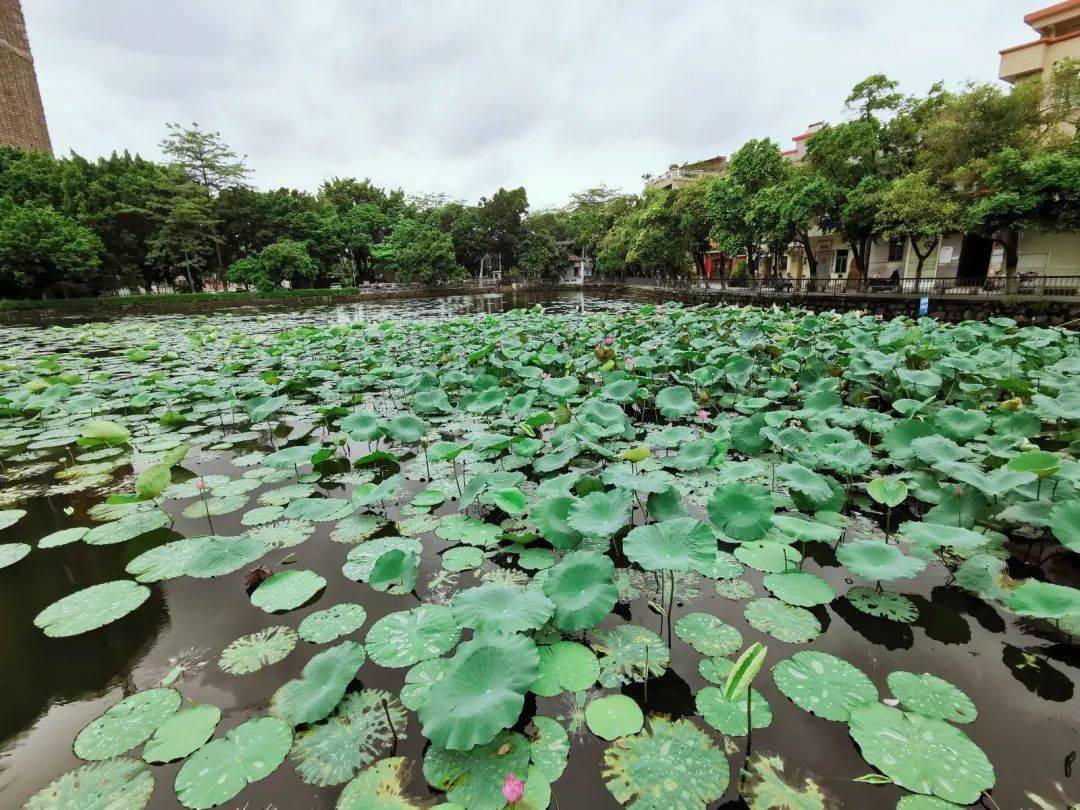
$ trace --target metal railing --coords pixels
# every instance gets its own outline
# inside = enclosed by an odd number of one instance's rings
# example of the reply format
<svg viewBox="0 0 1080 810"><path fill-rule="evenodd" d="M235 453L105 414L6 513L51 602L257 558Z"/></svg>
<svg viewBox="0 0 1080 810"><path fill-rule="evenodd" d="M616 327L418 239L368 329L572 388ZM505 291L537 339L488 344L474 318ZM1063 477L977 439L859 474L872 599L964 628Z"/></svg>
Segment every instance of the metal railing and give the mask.
<svg viewBox="0 0 1080 810"><path fill-rule="evenodd" d="M974 279L957 276L915 279L911 278L894 279L884 278L856 279L836 278L756 278L737 281L678 276L634 277L600 277L595 282L657 287L685 292L714 292L738 295L769 296L779 297L809 295L842 296L846 295L863 296L947 297L952 296L1001 297L1011 296L1080 297L1080 275L1062 276L1047 276L1022 273L1010 281L1003 276L979 279Z"/></svg>

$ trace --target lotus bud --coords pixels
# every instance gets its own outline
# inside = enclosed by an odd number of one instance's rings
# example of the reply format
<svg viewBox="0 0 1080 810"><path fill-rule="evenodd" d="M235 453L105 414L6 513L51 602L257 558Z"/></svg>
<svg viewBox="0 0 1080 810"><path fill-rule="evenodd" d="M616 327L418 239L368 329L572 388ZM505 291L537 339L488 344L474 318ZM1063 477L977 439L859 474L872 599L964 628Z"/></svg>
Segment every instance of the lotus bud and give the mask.
<svg viewBox="0 0 1080 810"><path fill-rule="evenodd" d="M633 358L629 357L627 357L624 361L624 366L628 369L632 368L633 364Z"/></svg>
<svg viewBox="0 0 1080 810"><path fill-rule="evenodd" d="M608 336L604 338L604 342L605 346L611 346L614 342L612 336Z"/></svg>
<svg viewBox="0 0 1080 810"><path fill-rule="evenodd" d="M697 414L699 419L706 420L708 417L708 411L704 409L700 409Z"/></svg>
<svg viewBox="0 0 1080 810"><path fill-rule="evenodd" d="M964 491L962 487L958 486L957 485L954 489L954 494L959 497L963 495Z"/></svg>
<svg viewBox="0 0 1080 810"><path fill-rule="evenodd" d="M205 484L202 478L199 478L195 483L195 488L200 491L205 488Z"/></svg>
<svg viewBox="0 0 1080 810"><path fill-rule="evenodd" d="M512 773L507 773L502 790L503 796L508 803L512 804L520 800L524 794L525 786L525 782L516 778Z"/></svg>

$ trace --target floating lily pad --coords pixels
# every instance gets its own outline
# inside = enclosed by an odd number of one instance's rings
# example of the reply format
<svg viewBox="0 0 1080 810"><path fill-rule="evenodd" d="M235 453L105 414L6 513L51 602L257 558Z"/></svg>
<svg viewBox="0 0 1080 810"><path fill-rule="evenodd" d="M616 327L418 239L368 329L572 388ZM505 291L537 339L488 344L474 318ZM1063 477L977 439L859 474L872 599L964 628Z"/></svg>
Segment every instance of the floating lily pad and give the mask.
<svg viewBox="0 0 1080 810"><path fill-rule="evenodd" d="M977 718L977 710L974 704L966 694L949 682L929 673L919 674L903 671L894 671L887 677L889 688L905 708L924 716L959 723L971 723Z"/></svg>
<svg viewBox="0 0 1080 810"><path fill-rule="evenodd" d="M150 596L150 590L146 586L127 580L115 580L86 588L68 595L48 606L35 617L34 624L50 637L66 637L81 634L107 625L134 611Z"/></svg>
<svg viewBox="0 0 1080 810"><path fill-rule="evenodd" d="M606 740L612 740L639 732L643 726L644 718L640 708L634 700L624 695L611 695L591 700L586 707L586 721L590 730L599 737Z"/></svg>
<svg viewBox="0 0 1080 810"><path fill-rule="evenodd" d="M344 787L335 806L335 810L421 810L426 804L421 800L408 797L404 791L411 778L412 761L404 757L387 757L372 764L363 770Z"/></svg>
<svg viewBox="0 0 1080 810"><path fill-rule="evenodd" d="M178 800L186 807L201 810L228 802L249 784L263 779L275 770L285 758L292 743L292 731L287 723L277 717L255 717L230 730L222 737L213 740L195 752L182 766L176 776L175 785Z"/></svg>
<svg viewBox="0 0 1080 810"><path fill-rule="evenodd" d="M529 742L530 756L533 766L539 770L545 780L549 783L556 781L563 773L567 765L570 746L566 729L554 718L538 715L533 718L532 722L536 729L536 734L532 736Z"/></svg>
<svg viewBox="0 0 1080 810"><path fill-rule="evenodd" d="M290 610L300 606L311 599L326 586L326 580L313 571L307 570L286 570L272 575L257 586L250 596L251 603L267 612L277 612Z"/></svg>
<svg viewBox="0 0 1080 810"><path fill-rule="evenodd" d="M773 755L757 754L751 758L748 768L749 776L746 782L743 795L751 810L825 810L826 798L820 786L807 777L799 787L785 780L785 766L780 757Z"/></svg>
<svg viewBox="0 0 1080 810"><path fill-rule="evenodd" d="M572 631L595 626L611 611L618 599L618 590L613 581L614 565L610 558L594 551L577 551L569 553L560 563L549 569L543 584L544 594L554 603L555 611L552 621L555 626L564 631Z"/></svg>
<svg viewBox="0 0 1080 810"><path fill-rule="evenodd" d="M351 603L342 603L309 615L299 624L298 633L300 638L307 642L317 644L328 643L358 630L366 620L366 612L362 605Z"/></svg>
<svg viewBox="0 0 1080 810"><path fill-rule="evenodd" d="M703 613L690 613L681 617L675 624L675 631L679 638L703 655L711 657L723 657L738 651L743 645L742 634L735 628L726 624L716 616Z"/></svg>
<svg viewBox="0 0 1080 810"><path fill-rule="evenodd" d="M249 674L282 660L295 648L297 641L297 633L291 627L277 626L264 629L237 639L224 648L217 664L225 672L235 675Z"/></svg>
<svg viewBox="0 0 1080 810"><path fill-rule="evenodd" d="M659 677L666 672L670 657L670 649L657 634L643 627L629 624L621 624L609 630L595 631L592 648L600 654L600 675L598 679L601 685L607 688L618 688L632 682L641 682L645 680L646 666L651 678Z"/></svg>
<svg viewBox="0 0 1080 810"><path fill-rule="evenodd" d="M341 699L365 659L364 647L354 642L346 641L313 656L304 667L299 678L287 682L274 693L271 702L271 713L287 721L292 726L319 721L328 715Z"/></svg>
<svg viewBox="0 0 1080 810"><path fill-rule="evenodd" d="M830 584L823 578L811 573L795 570L782 573L769 574L764 577L763 584L774 596L791 605L809 607L830 603L837 595Z"/></svg>
<svg viewBox="0 0 1080 810"><path fill-rule="evenodd" d="M940 720L928 718L878 703L866 703L851 709L850 732L867 762L891 778L893 782L913 792L936 796L942 799L964 805L976 802L983 791L993 788L995 781L994 770L983 751L970 740L964 732Z"/></svg>
<svg viewBox="0 0 1080 810"><path fill-rule="evenodd" d="M296 733L291 751L291 756L301 777L306 783L322 787L341 784L351 779L362 769L389 752L395 740L406 739L406 712L398 701L387 691L375 689L364 689L347 694L330 717Z"/></svg>
<svg viewBox="0 0 1080 810"><path fill-rule="evenodd" d="M372 661L383 667L405 667L426 659L441 656L455 646L460 638L461 630L450 608L442 605L424 604L412 609L389 614L376 622L368 632L365 644Z"/></svg>
<svg viewBox="0 0 1080 810"><path fill-rule="evenodd" d="M149 509L135 512L124 516L117 520L100 525L88 530L81 540L90 545L110 545L126 542L142 535L169 525L173 519L165 512L158 509Z"/></svg>
<svg viewBox="0 0 1080 810"><path fill-rule="evenodd" d="M20 519L26 515L26 511L21 509L11 509L9 510L0 510L0 530L8 528L16 524Z"/></svg>
<svg viewBox="0 0 1080 810"><path fill-rule="evenodd" d="M482 549L469 546L460 546L446 550L442 556L442 567L447 570L457 572L476 569L482 565L485 558Z"/></svg>
<svg viewBox="0 0 1080 810"><path fill-rule="evenodd" d="M650 730L619 740L605 751L602 778L615 800L623 805L662 808L673 810L698 810L720 798L726 790L729 777L728 763L723 751L716 747L708 735L687 719L671 720L661 716L650 717Z"/></svg>
<svg viewBox="0 0 1080 810"><path fill-rule="evenodd" d="M525 694L537 677L539 659L535 644L528 638L518 635L486 635L461 644L450 661L444 677L432 685L420 703L418 713L426 737L439 747L454 750L465 750L490 742L499 731L514 724L521 713Z"/></svg>
<svg viewBox="0 0 1080 810"><path fill-rule="evenodd" d="M401 703L407 708L415 711L423 701L424 697L431 686L443 678L449 665L449 658L432 658L418 663L409 669L405 676L405 681L400 692Z"/></svg>
<svg viewBox="0 0 1080 810"><path fill-rule="evenodd" d="M699 691L696 697L696 708L708 724L723 734L730 736L745 736L747 732L747 700L745 688L734 700L724 698L724 689L710 686ZM767 728L772 722L771 708L765 698L756 689L751 689L750 719L754 729Z"/></svg>
<svg viewBox="0 0 1080 810"><path fill-rule="evenodd" d="M143 751L143 759L149 763L163 763L181 759L188 756L207 742L213 734L222 714L218 707L207 704L199 704L180 709L170 716L157 728L152 737L146 744Z"/></svg>
<svg viewBox="0 0 1080 810"><path fill-rule="evenodd" d="M149 768L144 762L128 757L118 757L98 762L93 762L64 774L29 798L24 806L25 810L127 810L141 810L148 805L154 788L154 778Z"/></svg>
<svg viewBox="0 0 1080 810"><path fill-rule="evenodd" d="M0 545L0 569L10 566L24 558L33 549L29 544L21 543L4 543Z"/></svg>
<svg viewBox="0 0 1080 810"><path fill-rule="evenodd" d="M715 589L718 595L731 600L738 601L751 598L756 593L752 584L746 580L738 579L721 579L716 582Z"/></svg>
<svg viewBox="0 0 1080 810"><path fill-rule="evenodd" d="M796 549L784 543L766 542L742 543L734 552L736 559L746 565L757 570L770 573L781 573L791 570L796 569L802 559L801 553Z"/></svg>
<svg viewBox="0 0 1080 810"><path fill-rule="evenodd" d="M914 602L904 595L888 591L865 586L856 586L849 590L845 597L859 610L869 615L905 623L913 623L918 617L918 610Z"/></svg>
<svg viewBox="0 0 1080 810"><path fill-rule="evenodd" d="M871 540L861 540L843 543L836 551L837 560L847 567L856 575L867 579L881 581L890 581L902 578L912 577L924 570L926 566L925 560L907 556L896 546L883 541Z"/></svg>
<svg viewBox="0 0 1080 810"><path fill-rule="evenodd" d="M878 700L878 691L869 677L859 669L843 659L815 650L798 651L790 658L776 664L772 670L773 678L779 690L801 708L825 719L843 722L848 720L852 709L864 702Z"/></svg>
<svg viewBox="0 0 1080 810"><path fill-rule="evenodd" d="M145 742L161 724L177 711L182 701L180 693L168 688L156 688L135 693L109 708L106 712L86 726L74 740L74 753L84 760L103 760L123 754L132 748Z"/></svg>
<svg viewBox="0 0 1080 810"><path fill-rule="evenodd" d="M762 598L749 601L743 613L748 622L756 629L788 643L806 643L821 634L821 625L815 616L806 609L790 605L773 598Z"/></svg>
<svg viewBox="0 0 1080 810"><path fill-rule="evenodd" d="M87 527L73 527L54 532L50 534L38 541L38 548L51 548L66 545L81 540L90 529Z"/></svg>
<svg viewBox="0 0 1080 810"><path fill-rule="evenodd" d="M490 630L507 634L539 629L551 618L555 608L550 599L534 589L524 589L509 585L491 582L459 593L453 598L452 607L455 618L461 626L472 628L481 632Z"/></svg>
<svg viewBox="0 0 1080 810"><path fill-rule="evenodd" d="M539 663L537 679L531 686L531 691L542 697L553 697L568 691L575 692L587 689L595 683L601 672L600 665L595 654L585 646L573 641L557 641L550 645L538 647Z"/></svg>

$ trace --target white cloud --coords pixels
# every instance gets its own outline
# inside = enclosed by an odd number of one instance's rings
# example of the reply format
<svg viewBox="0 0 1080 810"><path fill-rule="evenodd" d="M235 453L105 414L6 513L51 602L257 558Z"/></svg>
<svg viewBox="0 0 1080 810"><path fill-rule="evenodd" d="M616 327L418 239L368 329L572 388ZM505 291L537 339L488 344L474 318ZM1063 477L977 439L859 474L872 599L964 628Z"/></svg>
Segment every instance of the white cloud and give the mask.
<svg viewBox="0 0 1080 810"><path fill-rule="evenodd" d="M166 121L196 122L221 132L236 150L248 155L258 185L313 188L330 175L370 177L380 184L473 200L501 186L526 185L534 207L562 203L571 192L601 183L637 191L642 173L660 171L673 162L729 153L750 137L770 136L784 145L810 121L841 117L843 100L853 83L873 72L886 72L910 92L924 91L934 80L994 79L999 49L1031 38L1013 0L910 0L904 2L809 0L657 0L385 2L243 0L190 2L23 0L54 146L92 156L127 147L155 158Z"/></svg>

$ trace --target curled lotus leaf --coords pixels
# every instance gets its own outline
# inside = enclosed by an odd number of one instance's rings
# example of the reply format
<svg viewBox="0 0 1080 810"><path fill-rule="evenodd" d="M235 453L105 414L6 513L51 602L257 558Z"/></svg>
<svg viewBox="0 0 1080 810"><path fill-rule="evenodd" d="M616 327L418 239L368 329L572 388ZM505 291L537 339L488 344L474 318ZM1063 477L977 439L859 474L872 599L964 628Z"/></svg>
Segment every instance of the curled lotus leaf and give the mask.
<svg viewBox="0 0 1080 810"><path fill-rule="evenodd" d="M430 687L419 705L418 712L424 735L436 745L451 750L466 750L490 742L500 731L516 723L523 707L525 694L536 679L539 659L535 644L527 637L516 635L482 635L460 645L451 659L444 677Z"/></svg>
<svg viewBox="0 0 1080 810"><path fill-rule="evenodd" d="M378 620L369 630L365 642L368 653L374 663L386 667L403 667L410 666L420 661L441 656L457 644L461 634L461 628L455 619L451 608L441 605L423 604L413 609L392 613Z"/></svg>
<svg viewBox="0 0 1080 810"><path fill-rule="evenodd" d="M107 625L127 615L144 603L150 594L150 588L128 580L116 580L88 587L64 597L43 609L34 619L34 624L50 637L66 637L81 634Z"/></svg>
<svg viewBox="0 0 1080 810"><path fill-rule="evenodd" d="M459 592L453 599L452 606L455 618L461 626L471 628L479 632L492 631L507 634L539 629L550 619L555 609L553 602L535 589L525 589L501 583L488 582L478 587Z"/></svg>
<svg viewBox="0 0 1080 810"><path fill-rule="evenodd" d="M596 626L607 616L618 600L618 589L614 583L614 564L608 556L592 551L574 551L549 570L543 584L544 593L556 607L552 623L562 631L573 631Z"/></svg>
<svg viewBox="0 0 1080 810"><path fill-rule="evenodd" d="M295 648L297 641L297 634L291 627L276 626L263 629L237 639L224 648L218 661L219 668L230 674L239 675L252 673L283 659Z"/></svg>
<svg viewBox="0 0 1080 810"><path fill-rule="evenodd" d="M326 717L341 700L365 659L365 648L354 642L346 641L313 656L304 667L299 678L287 682L274 693L271 702L271 713L285 720L292 726L316 722Z"/></svg>
<svg viewBox="0 0 1080 810"><path fill-rule="evenodd" d="M1067 586L1054 584L1028 578L1013 591L1009 601L1009 607L1019 615L1036 618L1057 620L1074 615L1080 615L1080 589Z"/></svg>
<svg viewBox="0 0 1080 810"><path fill-rule="evenodd" d="M176 775L175 788L180 804L193 810L204 810L229 801L248 785L264 778L274 771L284 760L292 744L292 730L287 723L277 717L255 717L230 730L222 737L214 739L192 754Z"/></svg>
<svg viewBox="0 0 1080 810"><path fill-rule="evenodd" d="M299 624L298 635L306 642L318 644L327 643L356 631L364 624L367 614L362 605L351 603L341 603L309 615Z"/></svg>
<svg viewBox="0 0 1080 810"><path fill-rule="evenodd" d="M93 762L64 774L30 797L24 806L25 810L110 810L114 808L126 810L141 810L148 805L154 788L154 779L149 767L144 762L128 757L117 757L97 762Z"/></svg>
<svg viewBox="0 0 1080 810"><path fill-rule="evenodd" d="M85 760L103 760L123 754L148 739L160 725L176 712L182 701L179 693L169 688L156 688L135 693L115 704L84 728L75 739L74 750L76 755Z"/></svg>
<svg viewBox="0 0 1080 810"><path fill-rule="evenodd" d="M707 575L717 563L717 544L711 529L706 523L687 516L635 528L623 539L623 551L628 559L651 571L697 571Z"/></svg>
<svg viewBox="0 0 1080 810"><path fill-rule="evenodd" d="M941 720L929 718L870 701L853 708L850 715L849 731L866 761L892 779L895 784L914 792L933 796L962 805L976 803L983 791L990 790L995 784L994 770L984 752L970 740L964 732Z"/></svg>
<svg viewBox="0 0 1080 810"><path fill-rule="evenodd" d="M605 751L602 776L609 791L618 802L631 807L679 810L698 810L718 800L725 793L729 778L729 769L726 757L707 734L688 719L671 720L661 716L650 717L649 729L620 740Z"/></svg>
<svg viewBox="0 0 1080 810"><path fill-rule="evenodd" d="M421 555L422 547L420 539L413 537L400 537L394 536L377 538L363 542L351 549L347 555L346 562L342 568L343 575L349 579L360 582L366 582L370 579L376 563L381 556L389 551L396 550L417 555ZM391 588L390 593L398 593L395 589Z"/></svg>
<svg viewBox="0 0 1080 810"><path fill-rule="evenodd" d="M773 678L779 690L801 708L825 719L843 722L848 720L852 709L864 702L878 700L878 690L868 676L859 669L843 659L815 650L804 650L795 653L792 657L776 664L772 670Z"/></svg>
<svg viewBox="0 0 1080 810"><path fill-rule="evenodd" d="M836 553L837 559L856 575L866 579L881 581L890 581L914 576L926 568L926 561L918 558L907 556L896 546L883 541L871 540L860 540L841 544Z"/></svg>
<svg viewBox="0 0 1080 810"><path fill-rule="evenodd" d="M766 487L740 482L718 486L708 503L708 514L714 525L727 536L737 541L754 541L762 537L772 525L774 508L771 494Z"/></svg>
<svg viewBox="0 0 1080 810"><path fill-rule="evenodd" d="M947 681L929 673L919 674L898 670L889 674L887 681L890 689L906 709L928 717L959 723L970 723L976 719L978 712L973 702L965 693Z"/></svg>
<svg viewBox="0 0 1080 810"><path fill-rule="evenodd" d="M1068 549L1074 552L1080 553L1080 499L1073 499L1055 504L1050 511L1050 528L1055 537Z"/></svg>
<svg viewBox="0 0 1080 810"><path fill-rule="evenodd" d="M724 657L738 651L743 645L743 637L738 629L727 624L714 615L703 613L687 613L675 623L675 631L679 638L703 655L710 657Z"/></svg>

